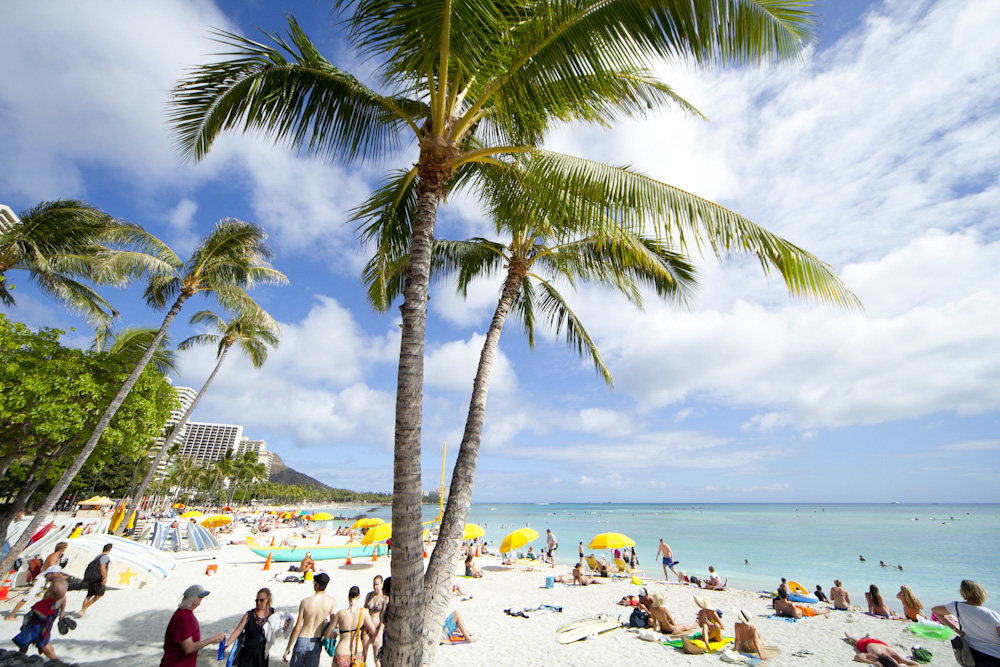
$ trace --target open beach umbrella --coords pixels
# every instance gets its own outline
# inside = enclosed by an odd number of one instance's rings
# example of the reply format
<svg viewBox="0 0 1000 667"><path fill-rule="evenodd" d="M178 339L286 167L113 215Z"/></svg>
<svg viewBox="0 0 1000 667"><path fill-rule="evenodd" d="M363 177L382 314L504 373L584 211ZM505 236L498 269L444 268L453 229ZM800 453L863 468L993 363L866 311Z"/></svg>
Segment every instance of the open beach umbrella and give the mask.
<svg viewBox="0 0 1000 667"><path fill-rule="evenodd" d="M207 528L216 528L230 523L233 521L229 516L218 514L207 517L201 523L201 525Z"/></svg>
<svg viewBox="0 0 1000 667"><path fill-rule="evenodd" d="M538 532L530 528L521 528L507 535L503 540L500 549L500 553L509 553L524 546L538 537Z"/></svg>
<svg viewBox="0 0 1000 667"><path fill-rule="evenodd" d="M193 518L202 516L203 513L197 510L192 510L182 514L180 518Z"/></svg>
<svg viewBox="0 0 1000 667"><path fill-rule="evenodd" d="M177 503L173 505L170 507L178 509L182 509L186 507L183 503Z"/></svg>
<svg viewBox="0 0 1000 667"><path fill-rule="evenodd" d="M329 513L325 512L320 512L312 515L311 520L314 521L328 521L333 519L333 515Z"/></svg>
<svg viewBox="0 0 1000 667"><path fill-rule="evenodd" d="M629 537L619 533L602 533L594 537L590 543L588 548L594 550L604 550L617 549L634 546L635 542Z"/></svg>
<svg viewBox="0 0 1000 667"><path fill-rule="evenodd" d="M350 527L351 529L358 528L365 529L385 523L383 519L371 517L358 518Z"/></svg>
<svg viewBox="0 0 1000 667"><path fill-rule="evenodd" d="M361 542L361 544L365 546L390 539L392 531L391 529L392 523L384 523L372 527L368 529Z"/></svg>
<svg viewBox="0 0 1000 667"><path fill-rule="evenodd" d="M228 506L223 507L222 510L223 511L232 511L234 508L230 506L226 505Z"/></svg>
<svg viewBox="0 0 1000 667"><path fill-rule="evenodd" d="M485 534L485 530L477 524L472 523L468 523L465 528L463 540L472 540L481 537Z"/></svg>

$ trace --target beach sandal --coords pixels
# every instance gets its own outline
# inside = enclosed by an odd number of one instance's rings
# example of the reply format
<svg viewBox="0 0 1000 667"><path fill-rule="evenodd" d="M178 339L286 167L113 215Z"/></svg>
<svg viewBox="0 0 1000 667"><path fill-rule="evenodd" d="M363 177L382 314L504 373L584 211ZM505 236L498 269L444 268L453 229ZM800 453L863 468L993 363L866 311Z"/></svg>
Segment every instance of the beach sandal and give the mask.
<svg viewBox="0 0 1000 667"><path fill-rule="evenodd" d="M58 631L61 635L65 635L71 630L75 630L77 626L76 621L70 618L64 617L58 621Z"/></svg>

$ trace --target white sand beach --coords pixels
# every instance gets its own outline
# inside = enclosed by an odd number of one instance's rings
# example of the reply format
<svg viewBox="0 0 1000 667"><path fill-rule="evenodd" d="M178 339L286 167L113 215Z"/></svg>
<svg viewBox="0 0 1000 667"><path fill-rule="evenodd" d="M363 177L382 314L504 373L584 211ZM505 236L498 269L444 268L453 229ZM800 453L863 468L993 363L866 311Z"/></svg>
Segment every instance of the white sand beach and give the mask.
<svg viewBox="0 0 1000 667"><path fill-rule="evenodd" d="M476 637L476 643L441 646L436 664L445 667L497 664L541 665L623 664L706 665L719 661L718 655L689 656L676 649L641 640L636 633L621 629L569 645L559 645L555 629L576 618L597 614L626 619L632 608L616 605L623 596L636 593L639 587L624 579L583 587L557 584L551 589L544 588L547 575L568 573L568 566L542 567L537 571L509 571L496 557L481 557L475 562L485 572L482 579L455 578L472 599L452 602ZM233 630L244 612L252 607L256 590L267 585L273 593L275 608L295 614L300 599L312 592L308 584L277 582L275 575L288 572L288 563L272 563L270 571L264 571L262 560L243 545L227 545L218 560L181 563L165 582L137 591L110 590L66 637L56 634L52 643L60 659L82 665L125 667L159 664L164 630L185 588L197 582L212 592L197 611L203 636ZM734 607L748 609L766 644L779 647L783 654L771 664L807 667L852 663L853 649L843 639L846 631L856 638L868 633L907 654L913 645L922 645L934 653L933 664L955 664L948 642L917 638L906 630L909 623L873 618L860 613L837 612L792 623L768 618L771 604L758 593L748 591L700 592L692 586L661 582L659 569L643 580L651 593L664 593L667 607L677 622L692 623L697 609L692 595L703 594L722 612L727 631L732 632ZM357 584L363 593L370 590L373 575L390 575L390 559L382 557L375 561L354 559L351 566L339 560L316 563L332 577L327 591L337 599L338 609L346 605L348 588ZM563 612L523 619L503 613L506 608L534 607L542 604L562 606ZM0 646L15 648L10 640L18 631L20 622L0 622ZM280 638L271 651L271 665L280 665L286 642ZM71 591L67 609L77 612L82 604L84 591ZM198 665L217 665L215 649L202 650ZM18 597L0 603L0 612L7 614ZM209 563L218 563L217 574L205 575ZM860 589L851 600L865 599Z"/></svg>

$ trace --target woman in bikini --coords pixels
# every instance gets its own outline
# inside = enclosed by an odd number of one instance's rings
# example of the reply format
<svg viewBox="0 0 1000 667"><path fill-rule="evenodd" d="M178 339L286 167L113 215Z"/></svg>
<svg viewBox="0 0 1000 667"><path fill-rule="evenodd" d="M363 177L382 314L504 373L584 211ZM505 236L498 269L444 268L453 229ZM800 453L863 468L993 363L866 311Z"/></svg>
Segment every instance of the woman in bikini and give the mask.
<svg viewBox="0 0 1000 667"><path fill-rule="evenodd" d="M362 655L362 643L357 635L359 628L373 634L376 629L367 608L360 604L360 589L356 586L352 586L348 593L348 607L337 612L333 622L329 626L324 634L324 639L331 636L334 628L340 631L334 654L333 667L349 667L354 659L360 659Z"/></svg>
<svg viewBox="0 0 1000 667"><path fill-rule="evenodd" d="M373 655L377 655L383 640L382 614L388 601L388 596L383 593L383 579L382 575L376 575L373 580L373 590L368 593L364 605L376 627L375 633L364 632L363 640L364 644L363 655L367 655L368 646L373 646Z"/></svg>
<svg viewBox="0 0 1000 667"><path fill-rule="evenodd" d="M868 610L871 614L888 618L894 615L886 606L877 586L872 584L868 593L865 594L868 605Z"/></svg>
<svg viewBox="0 0 1000 667"><path fill-rule="evenodd" d="M838 579L834 581L834 586L830 591L830 597L835 609L843 611L858 611L859 609L852 606L849 595L842 585L842 581Z"/></svg>
<svg viewBox="0 0 1000 667"><path fill-rule="evenodd" d="M922 604L909 586L903 585L896 597L902 602L904 616L911 621L918 622L918 617L922 611Z"/></svg>
<svg viewBox="0 0 1000 667"><path fill-rule="evenodd" d="M734 627L734 633L735 647L738 652L748 654L753 653L762 657L763 643L755 626L751 624L751 616L745 609L735 609L734 614L736 619Z"/></svg>

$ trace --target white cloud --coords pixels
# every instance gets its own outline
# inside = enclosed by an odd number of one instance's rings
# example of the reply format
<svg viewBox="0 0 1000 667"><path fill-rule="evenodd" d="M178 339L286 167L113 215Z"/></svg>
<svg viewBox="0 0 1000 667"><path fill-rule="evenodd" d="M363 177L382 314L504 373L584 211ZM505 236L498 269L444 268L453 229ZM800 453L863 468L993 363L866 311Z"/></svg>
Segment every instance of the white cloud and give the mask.
<svg viewBox="0 0 1000 667"><path fill-rule="evenodd" d="M425 386L462 392L464 397L470 397L482 350L486 339L485 335L475 334L465 341L450 341L426 352ZM516 389L516 379L512 364L499 348L494 359L489 381L489 395L510 393Z"/></svg>

